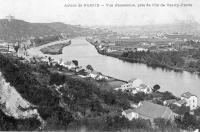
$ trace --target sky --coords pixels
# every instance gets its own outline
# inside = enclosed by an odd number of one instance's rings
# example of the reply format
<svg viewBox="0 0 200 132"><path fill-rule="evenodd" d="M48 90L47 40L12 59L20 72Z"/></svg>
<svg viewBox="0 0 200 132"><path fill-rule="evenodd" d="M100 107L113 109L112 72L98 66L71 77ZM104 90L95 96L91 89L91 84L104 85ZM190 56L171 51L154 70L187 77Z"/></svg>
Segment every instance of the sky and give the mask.
<svg viewBox="0 0 200 132"><path fill-rule="evenodd" d="M67 24L82 25L92 26L95 25L116 25L114 26L134 25L163 24L173 23L181 21L198 22L200 23L200 14L199 16L200 8L200 0L0 0L0 19L4 18L8 15L13 15L17 19L21 19L30 22L63 22ZM137 7L137 3L138 4L156 4L182 4L180 3L188 4L192 4L192 6L188 7ZM96 4L105 5L102 7L64 7L65 4L79 4ZM135 4L136 7L106 7L106 4L117 4L115 3L122 4Z"/></svg>

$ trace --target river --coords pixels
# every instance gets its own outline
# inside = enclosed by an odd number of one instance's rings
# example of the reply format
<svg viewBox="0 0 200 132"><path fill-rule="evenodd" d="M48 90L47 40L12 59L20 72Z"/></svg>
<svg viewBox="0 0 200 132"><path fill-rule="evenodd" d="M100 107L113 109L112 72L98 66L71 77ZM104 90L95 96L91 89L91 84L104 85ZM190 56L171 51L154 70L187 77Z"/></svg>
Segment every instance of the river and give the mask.
<svg viewBox="0 0 200 132"><path fill-rule="evenodd" d="M84 39L86 38L74 38L76 39L72 39L72 43L68 46L63 49L63 54L59 55L48 55L55 59L60 59L61 57L64 61L76 59L79 63L79 65L85 66L89 64L97 71L98 71L106 75L112 76L116 78L124 80L128 80L132 78L139 78L149 85L152 86L158 83L161 87L160 91L169 91L173 93L174 95L179 96L183 93L188 91L196 95L200 98L200 78L198 75L189 73L190 72L177 72L164 70L160 68L152 69L154 68L148 67L144 64L140 64L125 62L116 58L111 57L102 55L97 53L96 48ZM44 45L39 47L28 49L28 53L32 55L44 55L38 50L45 46ZM56 44L54 43L50 43L52 44L47 44L49 45ZM198 103L200 106L200 101Z"/></svg>

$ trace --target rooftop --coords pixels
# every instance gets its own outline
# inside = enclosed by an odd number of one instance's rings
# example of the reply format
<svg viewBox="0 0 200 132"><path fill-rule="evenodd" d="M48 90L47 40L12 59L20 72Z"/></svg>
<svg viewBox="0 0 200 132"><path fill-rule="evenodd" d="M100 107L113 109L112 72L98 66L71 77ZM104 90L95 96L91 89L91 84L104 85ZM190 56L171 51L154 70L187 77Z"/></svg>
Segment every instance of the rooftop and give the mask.
<svg viewBox="0 0 200 132"><path fill-rule="evenodd" d="M128 114L134 111L132 109L128 109L123 111L127 114Z"/></svg>
<svg viewBox="0 0 200 132"><path fill-rule="evenodd" d="M134 111L142 116L144 116L144 117L153 119L158 118L162 118L169 119L173 117L174 115L174 114L168 107L152 103L147 101L143 101L140 107L139 107L135 109L134 110Z"/></svg>
<svg viewBox="0 0 200 132"><path fill-rule="evenodd" d="M138 78L133 78L128 81L129 83L132 82L130 83L137 82L141 84L144 82L140 79Z"/></svg>
<svg viewBox="0 0 200 132"><path fill-rule="evenodd" d="M146 89L148 86L145 84L141 84L140 87L142 89Z"/></svg>
<svg viewBox="0 0 200 132"><path fill-rule="evenodd" d="M192 96L197 96L189 92L185 92L187 93L184 93L180 96L186 98L190 98Z"/></svg>
<svg viewBox="0 0 200 132"><path fill-rule="evenodd" d="M171 104L177 101L175 100L177 99L173 99L169 100L165 100L165 101L167 104Z"/></svg>
<svg viewBox="0 0 200 132"><path fill-rule="evenodd" d="M178 104L182 105L186 103L186 101L184 100L179 100L173 103Z"/></svg>

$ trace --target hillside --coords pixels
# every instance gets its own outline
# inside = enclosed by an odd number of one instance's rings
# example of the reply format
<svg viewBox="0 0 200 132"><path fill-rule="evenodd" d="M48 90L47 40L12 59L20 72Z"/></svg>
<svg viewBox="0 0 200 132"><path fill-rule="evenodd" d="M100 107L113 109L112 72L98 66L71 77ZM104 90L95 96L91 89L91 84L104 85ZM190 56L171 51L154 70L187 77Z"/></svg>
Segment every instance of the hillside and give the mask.
<svg viewBox="0 0 200 132"><path fill-rule="evenodd" d="M66 24L57 22L53 23L32 23L21 20L16 20L16 19L9 21L6 19L0 19L0 40L11 41L11 42L14 41L19 40L23 38L28 38L32 36L35 37L43 36L48 35L57 35L63 33L64 33L70 36L76 36L88 31L88 29L77 26L68 25Z"/></svg>

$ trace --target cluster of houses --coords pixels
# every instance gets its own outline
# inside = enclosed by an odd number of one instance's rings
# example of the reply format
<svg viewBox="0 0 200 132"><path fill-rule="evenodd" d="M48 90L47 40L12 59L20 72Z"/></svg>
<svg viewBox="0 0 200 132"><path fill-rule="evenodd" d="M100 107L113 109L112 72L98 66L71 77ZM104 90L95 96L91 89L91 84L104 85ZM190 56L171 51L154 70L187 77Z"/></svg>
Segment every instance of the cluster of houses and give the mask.
<svg viewBox="0 0 200 132"><path fill-rule="evenodd" d="M23 41L21 40L20 42L18 41L14 43L10 43L2 41L2 43L0 40L0 52L3 53L14 53L19 57L28 56L28 54L27 49L32 45L34 45L34 42L30 40L23 40Z"/></svg>
<svg viewBox="0 0 200 132"><path fill-rule="evenodd" d="M7 43L5 42L0 40L0 51L1 53L5 53L14 52L15 51L13 46L11 45L13 44Z"/></svg>
<svg viewBox="0 0 200 132"><path fill-rule="evenodd" d="M129 36L120 36L120 34L116 34L114 38L113 37L111 32L110 34L106 34L102 37L101 35L92 37L88 37L87 40L98 48L98 50L103 51L108 53L117 52L124 52L128 51L139 52L145 52L149 51L154 52L176 51L185 50L190 50L199 48L200 38L199 36L183 34L164 34L160 35L156 34L148 36L144 35L139 35L133 36L135 35ZM189 45L186 41L194 43L193 44L189 43Z"/></svg>
<svg viewBox="0 0 200 132"><path fill-rule="evenodd" d="M130 120L135 119L141 118L144 119L148 119L153 122L155 118L162 118L170 120L173 120L175 116L179 115L175 113L171 110L171 106L174 105L178 107L184 106L189 107L189 108L191 112L198 108L197 97L196 95L189 93L191 92L185 92L187 93L183 93L180 98L168 100L164 100L163 103L163 105L157 104L152 101L142 101L136 105L135 104L131 104L132 109L123 110L122 115L123 116ZM147 85L143 83L143 81L137 78L133 79L122 85L118 88L115 88L115 90L120 90L124 92L129 92L133 94L133 95L139 92L144 92L145 94L149 94L153 92L152 88Z"/></svg>
<svg viewBox="0 0 200 132"><path fill-rule="evenodd" d="M137 78L136 78L129 80L128 83L126 83L122 85L120 86L122 87L116 88L114 89L116 90L120 90L124 92L129 92L133 94L135 94L139 92L145 92L143 93L148 94L152 93L152 88L149 86L145 84L144 84L142 80ZM180 107L183 105L184 105L190 108L190 110L194 110L198 107L197 104L198 106L197 100L197 96L193 94L189 93L191 92L186 92L181 95L180 99L177 100L177 99L166 100L162 103L166 106L171 106L172 104Z"/></svg>
<svg viewBox="0 0 200 132"><path fill-rule="evenodd" d="M130 120L141 118L142 119L148 119L153 122L155 118L163 118L169 120L174 120L174 117L179 115L175 113L170 109L169 105L173 104L178 106L180 107L184 105L184 106L188 106L190 109L192 111L196 109L197 109L197 96L190 93L191 92L186 92L181 95L181 99L177 101L176 99L170 100L165 100L163 103L163 105L156 104L150 101L141 101L138 105L134 105L135 108L131 109L124 110L121 115Z"/></svg>
<svg viewBox="0 0 200 132"><path fill-rule="evenodd" d="M143 47L139 44L133 45L134 44L128 45L117 45L116 42L106 42L97 38L87 38L87 42L88 40L91 44L95 45L95 46L99 51L103 51L108 53L115 52L122 52L129 51L146 52L148 51L148 49Z"/></svg>
<svg viewBox="0 0 200 132"><path fill-rule="evenodd" d="M152 92L152 88L149 86L145 84L144 83L143 81L137 78L136 78L129 80L128 83L126 83L122 85L120 86L122 87L116 88L115 89L115 90L119 90L123 91L130 92L133 94L135 94L139 92L145 92L143 93L148 94Z"/></svg>
<svg viewBox="0 0 200 132"><path fill-rule="evenodd" d="M107 80L108 78L108 77L99 72L96 71L92 69L93 70L86 68L84 69L83 67L78 65L78 61L74 60L70 61L65 61L67 62L62 61L62 59L58 60L55 60L46 56L44 57L43 58L42 56L41 61L48 63L50 66L50 63L55 66L56 64L57 66L57 64L66 68L71 71L82 73L81 71L82 71L85 73L79 76L84 78L87 77L89 77L99 81L100 80Z"/></svg>
<svg viewBox="0 0 200 132"><path fill-rule="evenodd" d="M130 105L134 108L125 110L122 112L122 116L123 116L131 121L131 120L140 118L141 119L148 119L152 122L157 118L163 118L169 120L174 120L175 117L179 115L178 114L172 111L170 106L173 105L175 105L179 107L184 106L189 107L191 112L198 108L197 97L196 95L189 93L191 92L187 92L182 94L180 99L179 100L175 99L169 100L165 100L162 105L154 103L151 101L142 101L136 105Z"/></svg>
<svg viewBox="0 0 200 132"><path fill-rule="evenodd" d="M94 70L89 70L87 69L88 74L89 72L88 77L90 77L96 80L105 80L103 79L107 80L108 78L109 77L105 76L101 73Z"/></svg>
<svg viewBox="0 0 200 132"><path fill-rule="evenodd" d="M166 106L168 106L175 105L180 107L184 105L185 106L189 107L191 111L196 109L198 107L197 96L193 94L189 93L191 92L187 92L182 94L180 99L178 100L174 99L168 100L166 100L162 103Z"/></svg>

